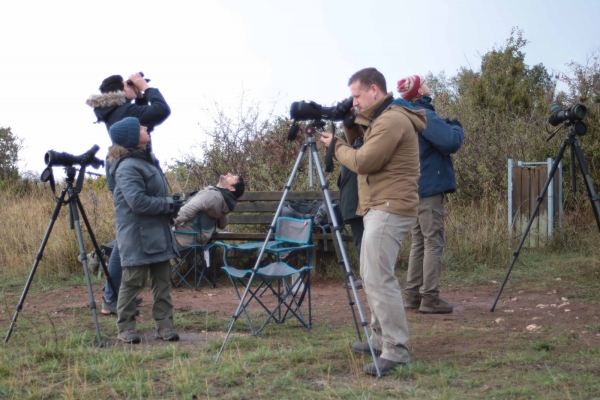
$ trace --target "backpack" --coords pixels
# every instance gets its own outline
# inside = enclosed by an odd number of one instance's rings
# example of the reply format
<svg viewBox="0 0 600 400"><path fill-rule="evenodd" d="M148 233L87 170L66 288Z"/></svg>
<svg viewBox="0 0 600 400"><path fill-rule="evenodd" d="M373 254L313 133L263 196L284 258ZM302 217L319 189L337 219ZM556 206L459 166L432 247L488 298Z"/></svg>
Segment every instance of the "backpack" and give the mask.
<svg viewBox="0 0 600 400"><path fill-rule="evenodd" d="M293 200L284 205L280 216L302 219L309 219L313 220L313 231L325 233L332 231L331 226L331 222L327 210L326 204L321 200L305 201L307 200ZM332 205L338 224L343 224L343 221L339 201L333 199ZM324 241L324 250L327 251L327 241Z"/></svg>

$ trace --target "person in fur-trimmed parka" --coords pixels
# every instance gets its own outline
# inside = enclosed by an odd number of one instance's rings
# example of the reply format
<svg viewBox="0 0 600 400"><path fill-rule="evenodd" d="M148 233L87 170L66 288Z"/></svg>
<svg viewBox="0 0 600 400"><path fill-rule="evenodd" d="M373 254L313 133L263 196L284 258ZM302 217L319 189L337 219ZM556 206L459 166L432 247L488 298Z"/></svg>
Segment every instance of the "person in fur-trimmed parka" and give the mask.
<svg viewBox="0 0 600 400"><path fill-rule="evenodd" d="M128 117L114 124L109 133L114 144L109 151L109 156L112 162L109 173L115 178L116 185L113 194L117 235L117 243L123 267L123 274L117 303L119 339L127 343L139 343L140 338L136 328L135 312L136 308L135 299L142 291L147 278L150 278L154 304L152 311L158 338L170 341L180 339L173 327L173 304L170 293L171 283L170 279L171 269L169 260L179 256L174 237L170 227L170 221L177 212L182 202L178 202L168 195L166 178L157 166L153 157L146 147L149 140L146 128L140 125L136 118Z"/></svg>

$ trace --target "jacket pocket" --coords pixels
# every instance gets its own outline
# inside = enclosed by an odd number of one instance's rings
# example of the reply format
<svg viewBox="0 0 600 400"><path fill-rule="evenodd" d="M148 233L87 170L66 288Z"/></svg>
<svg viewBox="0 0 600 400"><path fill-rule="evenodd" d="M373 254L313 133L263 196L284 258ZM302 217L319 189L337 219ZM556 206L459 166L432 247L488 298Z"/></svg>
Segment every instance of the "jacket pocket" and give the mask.
<svg viewBox="0 0 600 400"><path fill-rule="evenodd" d="M165 252L167 248L167 241L164 234L164 229L161 222L153 221L141 221L139 229L142 248L143 252L150 255Z"/></svg>

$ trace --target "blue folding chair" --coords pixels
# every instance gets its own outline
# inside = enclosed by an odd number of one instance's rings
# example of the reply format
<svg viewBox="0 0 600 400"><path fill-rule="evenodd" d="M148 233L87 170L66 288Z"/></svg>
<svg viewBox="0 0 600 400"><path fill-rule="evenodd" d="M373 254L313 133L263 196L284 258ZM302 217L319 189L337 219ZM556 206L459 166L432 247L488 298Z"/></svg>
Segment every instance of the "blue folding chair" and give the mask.
<svg viewBox="0 0 600 400"><path fill-rule="evenodd" d="M307 330L312 328L311 292L310 287L310 275L312 268L311 264L314 247L312 241L312 219L298 219L286 217L278 217L273 241L268 243L265 249L266 253L274 254L278 260L258 269L254 277L252 270L243 270L226 265L221 268L229 277L232 283L244 314L253 335L259 335L271 319L277 323L281 323L294 316ZM247 309L254 301L269 315L257 330ZM290 255L299 255L301 251L306 253L306 265L299 268L292 267L282 259L291 260ZM247 290L246 298L242 300L240 289ZM269 293L275 296L270 298L262 298L263 292ZM253 244L247 248L255 249ZM265 246L263 241L260 246Z"/></svg>
<svg viewBox="0 0 600 400"><path fill-rule="evenodd" d="M206 281L212 288L216 288L216 268L212 268L213 272L212 280L208 278L206 274L207 270L211 269L210 262L210 252L215 245L215 241L202 245L197 242L201 237L202 228L199 216L197 214L193 222L194 231L173 231L174 234L188 236L193 236L194 239L191 245L179 249L181 257L177 259L171 260L171 269L172 273L171 278L174 287L178 287L184 284L193 290L199 288L202 280ZM194 282L189 283L192 277Z"/></svg>

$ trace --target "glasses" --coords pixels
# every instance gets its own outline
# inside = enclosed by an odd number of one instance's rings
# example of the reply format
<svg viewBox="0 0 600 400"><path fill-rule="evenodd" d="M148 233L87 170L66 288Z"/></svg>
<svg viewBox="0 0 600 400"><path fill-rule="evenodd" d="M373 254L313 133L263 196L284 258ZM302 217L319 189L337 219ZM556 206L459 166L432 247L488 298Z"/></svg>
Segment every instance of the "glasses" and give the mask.
<svg viewBox="0 0 600 400"><path fill-rule="evenodd" d="M427 81L423 81L420 85L419 88L420 88L425 84L427 84Z"/></svg>

